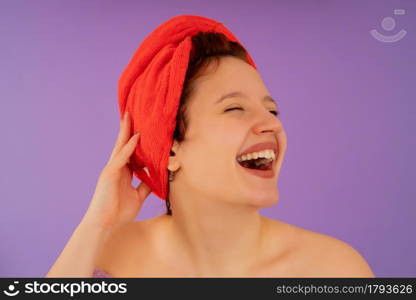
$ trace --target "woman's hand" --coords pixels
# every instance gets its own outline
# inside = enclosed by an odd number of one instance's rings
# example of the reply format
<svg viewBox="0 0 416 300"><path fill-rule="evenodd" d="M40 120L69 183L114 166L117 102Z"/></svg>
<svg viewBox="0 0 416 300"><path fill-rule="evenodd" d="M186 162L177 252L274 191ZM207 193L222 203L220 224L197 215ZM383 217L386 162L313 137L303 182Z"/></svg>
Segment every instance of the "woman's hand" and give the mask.
<svg viewBox="0 0 416 300"><path fill-rule="evenodd" d="M116 228L127 223L134 221L139 212L146 197L150 194L151 190L143 181L136 187L132 186L132 171L128 165L130 157L136 148L140 133L131 136L131 123L129 114L126 113L120 123L120 129L118 137L110 158L100 174L93 197L83 220L85 222L96 225L107 232L109 232Z"/></svg>

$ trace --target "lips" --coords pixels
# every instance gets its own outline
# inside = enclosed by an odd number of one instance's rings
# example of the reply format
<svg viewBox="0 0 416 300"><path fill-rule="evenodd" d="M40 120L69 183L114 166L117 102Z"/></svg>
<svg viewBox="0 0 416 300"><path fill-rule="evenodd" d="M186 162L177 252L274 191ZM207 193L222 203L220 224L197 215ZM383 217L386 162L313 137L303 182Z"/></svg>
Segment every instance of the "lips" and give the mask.
<svg viewBox="0 0 416 300"><path fill-rule="evenodd" d="M239 154L236 156L239 157L242 155L254 152L262 151L263 150L270 149L274 151L275 155L276 158L272 161L272 168L269 170L262 170L246 168L244 167L237 161L239 166L243 168L243 170L247 171L253 175L265 178L273 178L275 174L276 168L276 163L278 159L278 154L279 148L277 143L273 142L263 142L251 146L247 148Z"/></svg>
<svg viewBox="0 0 416 300"><path fill-rule="evenodd" d="M274 164L273 164L271 169L267 170L250 169L244 167L239 164L239 168L240 167L245 171L253 175L263 178L273 178L275 174L275 169Z"/></svg>
<svg viewBox="0 0 416 300"><path fill-rule="evenodd" d="M246 149L242 152L237 155L237 157L240 157L242 155L254 152L256 152L268 149L272 149L275 153L275 154L277 158L278 150L278 144L274 142L263 142L251 146Z"/></svg>

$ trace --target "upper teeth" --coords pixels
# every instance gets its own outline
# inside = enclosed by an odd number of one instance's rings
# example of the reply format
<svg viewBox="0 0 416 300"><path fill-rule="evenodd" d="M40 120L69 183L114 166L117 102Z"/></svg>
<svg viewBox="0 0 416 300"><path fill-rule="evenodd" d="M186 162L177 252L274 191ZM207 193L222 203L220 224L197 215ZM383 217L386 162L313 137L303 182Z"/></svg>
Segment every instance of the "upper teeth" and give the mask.
<svg viewBox="0 0 416 300"><path fill-rule="evenodd" d="M275 158L275 154L273 150L268 149L258 152L254 152L242 155L238 157L237 158L237 159L239 162L247 160L255 159L260 158L265 158L274 160Z"/></svg>

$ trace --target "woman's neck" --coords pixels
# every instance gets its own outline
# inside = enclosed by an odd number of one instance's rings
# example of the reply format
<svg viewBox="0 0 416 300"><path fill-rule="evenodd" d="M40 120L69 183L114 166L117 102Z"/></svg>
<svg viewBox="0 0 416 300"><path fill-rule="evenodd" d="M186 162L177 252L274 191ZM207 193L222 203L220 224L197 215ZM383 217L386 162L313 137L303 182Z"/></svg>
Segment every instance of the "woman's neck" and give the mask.
<svg viewBox="0 0 416 300"><path fill-rule="evenodd" d="M255 263L262 247L265 234L265 220L258 212L257 208L236 204L206 199L195 201L175 201L171 203L172 215L167 219L170 226L167 226L173 245L189 263L189 267L196 275L219 276L223 275L242 274L246 273Z"/></svg>

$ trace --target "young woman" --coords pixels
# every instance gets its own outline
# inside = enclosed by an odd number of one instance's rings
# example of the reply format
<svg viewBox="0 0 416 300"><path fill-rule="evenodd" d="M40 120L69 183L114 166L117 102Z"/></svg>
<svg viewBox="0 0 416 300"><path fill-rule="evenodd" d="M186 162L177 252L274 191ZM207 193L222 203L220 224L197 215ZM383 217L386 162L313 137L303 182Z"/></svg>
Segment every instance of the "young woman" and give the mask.
<svg viewBox="0 0 416 300"><path fill-rule="evenodd" d="M166 200L167 214L143 221L134 221L151 189L143 182L136 188L131 185L132 171L129 161L140 139L140 133L134 135L131 129L132 116L126 114L120 125L120 131L109 161L102 171L91 203L84 217L61 254L46 277L87 277L91 276L138 277L374 277L371 269L359 253L343 241L260 215L258 209L276 204L279 198L277 183L287 147L287 138L279 115L279 107L270 94L257 70L247 62L246 50L238 43L230 42L223 34L202 32L192 37L193 50L189 63L178 112L174 140L167 167L169 171L169 194Z"/></svg>

